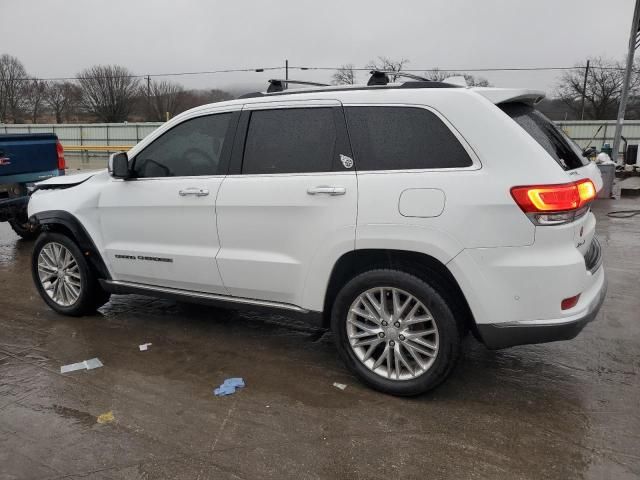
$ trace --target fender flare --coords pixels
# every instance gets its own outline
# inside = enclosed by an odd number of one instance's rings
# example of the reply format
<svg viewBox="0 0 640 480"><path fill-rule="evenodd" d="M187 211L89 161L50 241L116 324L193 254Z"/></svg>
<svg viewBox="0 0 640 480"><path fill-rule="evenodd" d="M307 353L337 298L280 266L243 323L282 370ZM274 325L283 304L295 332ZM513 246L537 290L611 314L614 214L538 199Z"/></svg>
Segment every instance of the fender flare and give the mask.
<svg viewBox="0 0 640 480"><path fill-rule="evenodd" d="M36 213L30 217L29 221L34 224L41 226L43 231L56 231L56 226L62 226L65 230L69 231L88 261L95 270L100 279L111 280L111 276L101 255L90 236L80 221L73 215L65 211L59 210L50 210Z"/></svg>

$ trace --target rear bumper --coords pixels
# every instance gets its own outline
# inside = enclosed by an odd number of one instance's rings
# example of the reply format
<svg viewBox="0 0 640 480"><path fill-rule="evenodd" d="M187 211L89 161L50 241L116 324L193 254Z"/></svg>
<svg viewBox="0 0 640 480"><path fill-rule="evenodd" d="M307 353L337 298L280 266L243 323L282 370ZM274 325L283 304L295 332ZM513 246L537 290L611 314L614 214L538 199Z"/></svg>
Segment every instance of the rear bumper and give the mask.
<svg viewBox="0 0 640 480"><path fill-rule="evenodd" d="M602 266L599 271L593 273L599 273L601 277L594 287L596 291L590 302L580 314L559 319L532 320L511 322L498 324L483 324L477 325L479 335L486 346L491 349L499 349L517 345L532 344L572 339L576 337L588 323L595 319L603 303L607 289L607 283Z"/></svg>

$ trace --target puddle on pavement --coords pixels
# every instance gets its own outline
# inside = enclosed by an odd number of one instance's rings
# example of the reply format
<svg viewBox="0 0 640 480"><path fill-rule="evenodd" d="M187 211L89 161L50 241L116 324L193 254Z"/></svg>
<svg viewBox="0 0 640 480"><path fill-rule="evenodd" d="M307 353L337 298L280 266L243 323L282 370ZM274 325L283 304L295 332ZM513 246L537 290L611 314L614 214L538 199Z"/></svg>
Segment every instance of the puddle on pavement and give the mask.
<svg viewBox="0 0 640 480"><path fill-rule="evenodd" d="M69 419L86 426L92 426L96 424L96 417L87 412L84 412L76 409L54 404L52 410L57 414L67 419Z"/></svg>

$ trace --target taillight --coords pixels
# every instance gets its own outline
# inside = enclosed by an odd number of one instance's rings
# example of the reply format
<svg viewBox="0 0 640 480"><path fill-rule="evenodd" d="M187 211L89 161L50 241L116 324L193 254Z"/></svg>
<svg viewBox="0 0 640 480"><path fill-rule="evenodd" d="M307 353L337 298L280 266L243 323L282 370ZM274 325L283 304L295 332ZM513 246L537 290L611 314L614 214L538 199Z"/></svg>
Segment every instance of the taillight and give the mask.
<svg viewBox="0 0 640 480"><path fill-rule="evenodd" d="M569 223L586 212L588 204L596 197L596 189L592 181L587 178L579 181L564 184L520 186L511 188L511 194L518 205L534 224L543 225Z"/></svg>
<svg viewBox="0 0 640 480"><path fill-rule="evenodd" d="M57 156L58 166L58 170L59 170L63 171L66 167L66 162L64 156L64 150L62 145L59 140L56 143Z"/></svg>

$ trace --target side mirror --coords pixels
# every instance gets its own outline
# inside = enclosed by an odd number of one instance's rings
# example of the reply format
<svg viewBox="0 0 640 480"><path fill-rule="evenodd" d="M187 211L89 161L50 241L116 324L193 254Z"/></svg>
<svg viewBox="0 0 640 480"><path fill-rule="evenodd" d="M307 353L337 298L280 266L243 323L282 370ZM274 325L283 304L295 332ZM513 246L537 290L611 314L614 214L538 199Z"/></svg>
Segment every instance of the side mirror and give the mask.
<svg viewBox="0 0 640 480"><path fill-rule="evenodd" d="M109 173L112 177L120 179L125 179L130 177L130 173L128 161L128 157L126 152L118 152L113 154L109 157L108 168Z"/></svg>

